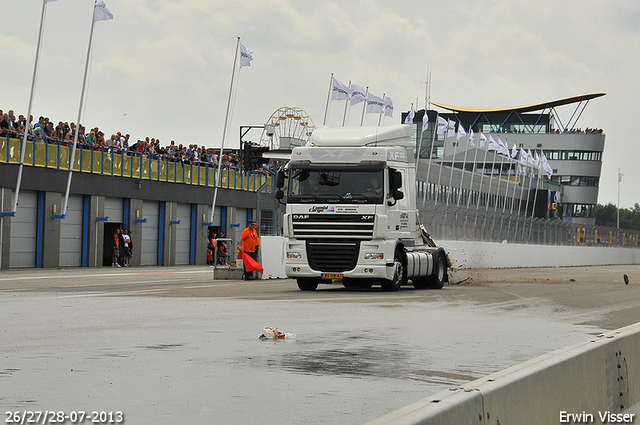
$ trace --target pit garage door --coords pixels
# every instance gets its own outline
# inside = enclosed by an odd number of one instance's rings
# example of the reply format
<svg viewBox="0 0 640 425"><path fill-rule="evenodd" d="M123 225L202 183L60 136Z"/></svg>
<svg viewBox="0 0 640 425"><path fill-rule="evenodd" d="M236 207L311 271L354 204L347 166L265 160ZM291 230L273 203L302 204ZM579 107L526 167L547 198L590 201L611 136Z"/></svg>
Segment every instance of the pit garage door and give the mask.
<svg viewBox="0 0 640 425"><path fill-rule="evenodd" d="M82 265L82 237L83 228L82 224L83 216L83 196L69 196L68 203L68 207L65 215L65 219L60 220L60 242L59 265L63 267L78 267Z"/></svg>
<svg viewBox="0 0 640 425"><path fill-rule="evenodd" d="M191 229L191 204L177 204L177 220L181 223L175 225L176 236L175 257L175 265L185 265L190 264Z"/></svg>
<svg viewBox="0 0 640 425"><path fill-rule="evenodd" d="M21 191L19 194L18 205L15 217L11 218L10 252L9 267L13 268L22 267L36 267L37 229L37 193L33 192Z"/></svg>
<svg viewBox="0 0 640 425"><path fill-rule="evenodd" d="M104 216L109 218L109 223L123 223L123 198L117 198L105 197Z"/></svg>
<svg viewBox="0 0 640 425"><path fill-rule="evenodd" d="M147 221L142 223L142 243L140 252L142 265L158 265L159 228L159 202L155 201L144 201L143 206L142 217Z"/></svg>

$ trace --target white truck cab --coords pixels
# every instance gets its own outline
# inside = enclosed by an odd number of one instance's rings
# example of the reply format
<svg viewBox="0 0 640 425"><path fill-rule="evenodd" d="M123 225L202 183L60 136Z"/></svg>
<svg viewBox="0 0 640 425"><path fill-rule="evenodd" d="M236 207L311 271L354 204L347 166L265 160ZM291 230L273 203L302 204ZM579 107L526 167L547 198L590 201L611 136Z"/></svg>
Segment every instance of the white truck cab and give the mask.
<svg viewBox="0 0 640 425"><path fill-rule="evenodd" d="M410 280L416 288L441 288L447 280L447 263L444 250L426 242L416 209L415 178L415 160L413 155L410 124L385 127L317 128L307 146L294 148L287 168L286 209L283 221L283 233L287 237L285 265L287 276L295 278L300 290L315 290L320 283L330 283L340 280L346 287L369 287L378 283L383 290L396 291ZM284 199L285 171L280 171L277 180L277 199Z"/></svg>

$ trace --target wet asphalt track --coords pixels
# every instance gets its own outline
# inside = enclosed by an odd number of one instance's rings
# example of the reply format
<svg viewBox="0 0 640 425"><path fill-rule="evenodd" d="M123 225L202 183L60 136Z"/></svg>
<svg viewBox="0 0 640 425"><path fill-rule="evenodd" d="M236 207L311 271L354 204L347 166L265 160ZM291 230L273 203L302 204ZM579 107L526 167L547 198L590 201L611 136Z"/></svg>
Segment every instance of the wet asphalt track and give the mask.
<svg viewBox="0 0 640 425"><path fill-rule="evenodd" d="M409 286L394 294L378 290L351 290L338 285L322 286L315 292L299 292L293 280L241 281L212 281L210 267L161 267L130 269L11 270L0 273L0 407L5 411L122 411L127 424L169 423L272 424L360 424L429 395L585 339L594 334L640 321L640 274L638 266L617 266L608 268L526 269L503 271L463 271L453 274L452 282L464 281L462 285L450 285L439 291L418 291ZM263 326L273 326L297 336L287 341L261 341L257 338ZM630 277L630 285L622 283L623 273Z"/></svg>

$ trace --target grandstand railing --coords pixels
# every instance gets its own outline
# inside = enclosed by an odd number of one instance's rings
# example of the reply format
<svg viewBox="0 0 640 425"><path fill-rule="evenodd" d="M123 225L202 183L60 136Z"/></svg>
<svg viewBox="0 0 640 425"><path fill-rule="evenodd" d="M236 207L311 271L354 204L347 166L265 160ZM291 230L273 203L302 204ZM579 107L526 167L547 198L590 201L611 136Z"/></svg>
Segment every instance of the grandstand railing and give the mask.
<svg viewBox="0 0 640 425"><path fill-rule="evenodd" d="M169 159L164 157L113 148L98 146L90 146L78 144L72 169L76 172L113 176L210 187L215 187L218 181L217 166L211 163L189 164L177 159ZM69 171L72 143L57 141L38 141L28 140L24 148L24 165ZM219 188L256 192L265 182L267 188L272 186L272 176L256 172L248 173L235 167L222 164ZM20 164L22 140L6 137L0 137L0 163Z"/></svg>

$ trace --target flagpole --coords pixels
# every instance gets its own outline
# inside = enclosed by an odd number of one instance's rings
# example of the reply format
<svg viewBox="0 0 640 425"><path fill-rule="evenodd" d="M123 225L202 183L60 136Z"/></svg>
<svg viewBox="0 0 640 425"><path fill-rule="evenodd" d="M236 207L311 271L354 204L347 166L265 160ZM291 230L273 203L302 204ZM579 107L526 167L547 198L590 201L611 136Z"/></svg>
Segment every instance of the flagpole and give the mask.
<svg viewBox="0 0 640 425"><path fill-rule="evenodd" d="M435 143L435 139L437 134L437 126L439 114L439 112L437 112L435 120L435 123L436 127L433 132L433 136L431 141L429 153L429 162L426 180L427 184L427 190L429 189L430 169L431 169L433 153L433 148ZM426 200L426 195L427 191L425 191L423 198L423 204ZM425 108L425 114L427 114L427 110ZM436 203L437 201L437 195L436 197Z"/></svg>
<svg viewBox="0 0 640 425"><path fill-rule="evenodd" d="M494 214L497 210L499 197L499 190L502 178L501 177L502 173L502 169L504 162L504 156L501 158L500 167L498 178L499 178L496 191L497 191L496 196L496 202L494 208Z"/></svg>
<svg viewBox="0 0 640 425"><path fill-rule="evenodd" d="M440 167L437 185L437 191L440 192L441 177L442 173L443 165L444 155L446 151L446 147L448 132L448 128L447 131L443 134L445 134L445 137L443 147L443 154L440 163ZM437 207L438 196L437 194L436 197L435 204Z"/></svg>
<svg viewBox="0 0 640 425"><path fill-rule="evenodd" d="M619 167L618 180L618 191L617 196L618 194L617 201L617 227L619 230L620 225L619 223L620 221L620 206L619 208L620 202L620 184L622 176L620 168Z"/></svg>
<svg viewBox="0 0 640 425"><path fill-rule="evenodd" d="M451 192L451 197L453 197L452 177L455 166L454 167L455 161L455 156L457 152L457 147L458 141L457 143L458 138L452 143L454 144L454 148L452 158L451 170L450 175L450 179L448 187ZM447 196L447 202L446 204L448 207L449 203L449 196ZM460 125L462 123L458 122L459 126Z"/></svg>
<svg viewBox="0 0 640 425"><path fill-rule="evenodd" d="M464 175L466 171L466 160L468 152L468 145L466 150L465 148L465 153L463 161L463 165L462 169L460 186L458 198L457 207L461 206L460 205L460 202L462 191L464 176ZM469 141L471 136L469 133Z"/></svg>
<svg viewBox="0 0 640 425"><path fill-rule="evenodd" d="M471 173L471 177L469 189L470 191L469 197L467 201L467 209L469 209L471 200L471 193L473 190L472 185L473 187L473 182L475 174L475 170L477 161L478 146L476 146L475 149L474 161ZM482 136L482 131L481 134Z"/></svg>
<svg viewBox="0 0 640 425"><path fill-rule="evenodd" d="M512 159L516 166L515 172L513 174L513 193L511 196L511 208L509 211L509 215L513 214L513 206L515 205L516 201L516 189L518 185L517 183L518 177L518 161L517 161L512 158Z"/></svg>
<svg viewBox="0 0 640 425"><path fill-rule="evenodd" d="M383 110L379 117L378 126L378 127L380 126L385 112L384 110L384 106L383 105ZM383 95L382 99L385 100L386 96L386 95L384 92Z"/></svg>
<svg viewBox="0 0 640 425"><path fill-rule="evenodd" d="M481 200L481 196L483 189L483 185L482 187L485 172L486 164L486 160L489 148L486 145L487 141L485 141L485 153L483 161L483 167L480 181L479 190L479 194L477 204L477 210L479 210L479 205Z"/></svg>
<svg viewBox="0 0 640 425"><path fill-rule="evenodd" d="M367 111L367 104L369 97L369 86L367 86L364 90L364 101L362 101L363 105L362 106L362 118L360 118L360 126L361 128L364 124L364 117Z"/></svg>
<svg viewBox="0 0 640 425"><path fill-rule="evenodd" d="M348 108L350 101L349 97L348 99L345 99L345 108L344 112L343 117L342 127L345 127L346 116L347 114ZM351 81L349 81L349 87L351 90Z"/></svg>
<svg viewBox="0 0 640 425"><path fill-rule="evenodd" d="M88 46L83 80L80 100L76 125L76 130L74 133L74 138L72 150L69 163L69 172L66 189L65 196L61 213L62 218L65 218L68 202L73 171L73 167L75 159L75 155L80 127L81 114L84 100L84 94L86 86L86 82L88 71L89 62L95 23L95 3L92 16L92 22L90 30L90 36Z"/></svg>
<svg viewBox="0 0 640 425"><path fill-rule="evenodd" d="M331 73L331 75L328 93L327 100L325 108L325 112L323 121L323 125L326 125L327 117L330 101L332 89L333 81L333 73Z"/></svg>
<svg viewBox="0 0 640 425"><path fill-rule="evenodd" d="M35 60L31 85L26 121L20 155L20 161L17 178L16 189L13 195L12 212L14 216L17 210L19 192L20 190L23 171L24 161L27 139L34 96L37 73L38 68L39 56L43 30L46 7L47 0L43 0L39 32L38 36ZM35 139L34 141L34 148L35 146Z"/></svg>
<svg viewBox="0 0 640 425"><path fill-rule="evenodd" d="M222 132L222 142L220 145L220 155L218 158L218 170L216 174L216 182L213 191L213 202L211 205L211 211L209 221L213 226L213 217L216 211L216 201L218 198L218 189L220 186L221 179L220 170L222 167L222 161L224 149L224 145L227 134L227 126L229 123L229 114L231 107L231 95L233 92L233 83L236 73L236 66L238 62L238 50L240 47L240 36L236 42L236 53L233 59L233 71L231 71L231 83L229 86L229 98L227 101L227 111L224 118L224 126ZM243 149L241 145L239 149ZM330 75L333 79L333 74Z"/></svg>

